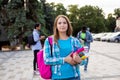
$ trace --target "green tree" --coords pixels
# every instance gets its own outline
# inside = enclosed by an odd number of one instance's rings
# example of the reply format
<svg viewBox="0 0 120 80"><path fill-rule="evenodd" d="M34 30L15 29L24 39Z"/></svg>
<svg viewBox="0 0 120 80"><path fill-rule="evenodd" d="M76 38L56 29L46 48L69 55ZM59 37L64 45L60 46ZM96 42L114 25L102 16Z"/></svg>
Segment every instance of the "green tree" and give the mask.
<svg viewBox="0 0 120 80"><path fill-rule="evenodd" d="M79 25L80 27L79 22L79 16L80 16L79 12L78 5L69 5L68 8L68 16L72 24L73 28L73 35L76 36L76 35L79 30Z"/></svg>
<svg viewBox="0 0 120 80"><path fill-rule="evenodd" d="M98 8L100 7L87 5L82 7L79 9L80 19L80 21L79 22L81 26L84 25L85 25L89 27L90 27L90 28L92 32L97 32L95 33L106 31L105 25L104 21L105 23L105 21L102 9Z"/></svg>
<svg viewBox="0 0 120 80"><path fill-rule="evenodd" d="M45 18L46 28L49 32L49 34L52 34L53 30L53 22L55 17L54 4L55 3L46 3L45 5L44 12L45 16L44 20Z"/></svg>
<svg viewBox="0 0 120 80"><path fill-rule="evenodd" d="M9 41L7 37L8 33L7 35L7 29L9 24L9 20L7 14L7 8L8 0L0 0L0 49L1 51L1 47L4 45L9 45Z"/></svg>
<svg viewBox="0 0 120 80"><path fill-rule="evenodd" d="M8 36L10 40L13 40L17 38L19 40L19 44L23 44L23 43L25 44L27 37L31 32L31 30L35 27L33 27L35 23L41 23L43 27L42 27L43 29L41 30L47 31L44 26L45 26L45 22L43 12L41 8L41 3L36 0L11 0L8 4L7 6L8 18L10 22L9 24L8 31Z"/></svg>
<svg viewBox="0 0 120 80"><path fill-rule="evenodd" d="M49 33L52 34L53 33L53 29L54 19L55 19L57 15L62 14L66 15L66 10L63 5L64 4L59 3L55 5L55 3L53 2L51 3L46 3L44 6L44 12L45 16L46 26L47 30L49 30Z"/></svg>
<svg viewBox="0 0 120 80"><path fill-rule="evenodd" d="M55 10L56 16L58 15L62 15L60 14L65 15L66 15L67 10L65 8L62 3L59 3L55 5Z"/></svg>
<svg viewBox="0 0 120 80"><path fill-rule="evenodd" d="M113 32L116 26L116 21L115 16L114 18L112 14L108 14L108 16L106 20L106 24L105 24L108 30L106 31Z"/></svg>
<svg viewBox="0 0 120 80"><path fill-rule="evenodd" d="M114 15L117 17L120 16L120 8L116 8L114 11Z"/></svg>
<svg viewBox="0 0 120 80"><path fill-rule="evenodd" d="M10 23L10 25L8 27L8 36L10 41L14 40L14 39L18 38L20 42L20 44L22 44L24 31L25 31L26 27L25 22L26 24L26 16L25 12L26 14L24 7L24 0L12 0L8 3L7 8L8 16Z"/></svg>

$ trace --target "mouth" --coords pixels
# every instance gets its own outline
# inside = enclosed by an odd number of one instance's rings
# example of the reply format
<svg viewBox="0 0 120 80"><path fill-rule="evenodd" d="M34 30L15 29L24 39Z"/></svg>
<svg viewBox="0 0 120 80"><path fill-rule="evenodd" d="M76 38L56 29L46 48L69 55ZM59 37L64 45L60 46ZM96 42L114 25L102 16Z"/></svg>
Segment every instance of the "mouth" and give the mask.
<svg viewBox="0 0 120 80"><path fill-rule="evenodd" d="M61 28L62 30L66 28Z"/></svg>

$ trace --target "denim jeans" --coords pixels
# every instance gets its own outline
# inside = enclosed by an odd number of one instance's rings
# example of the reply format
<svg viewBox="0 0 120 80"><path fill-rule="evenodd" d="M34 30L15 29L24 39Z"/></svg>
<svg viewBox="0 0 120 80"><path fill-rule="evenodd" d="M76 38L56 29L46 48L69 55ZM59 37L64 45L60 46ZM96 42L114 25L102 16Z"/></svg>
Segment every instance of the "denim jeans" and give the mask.
<svg viewBox="0 0 120 80"><path fill-rule="evenodd" d="M86 63L84 65L84 70L87 70L89 59L89 57L85 59ZM90 46L88 46L88 53L90 49Z"/></svg>
<svg viewBox="0 0 120 80"><path fill-rule="evenodd" d="M76 77L75 77L63 79L51 79L54 80L81 80L80 77L80 76Z"/></svg>
<svg viewBox="0 0 120 80"><path fill-rule="evenodd" d="M85 59L86 63L84 65L84 70L87 70L88 62L89 62L89 58L87 58Z"/></svg>

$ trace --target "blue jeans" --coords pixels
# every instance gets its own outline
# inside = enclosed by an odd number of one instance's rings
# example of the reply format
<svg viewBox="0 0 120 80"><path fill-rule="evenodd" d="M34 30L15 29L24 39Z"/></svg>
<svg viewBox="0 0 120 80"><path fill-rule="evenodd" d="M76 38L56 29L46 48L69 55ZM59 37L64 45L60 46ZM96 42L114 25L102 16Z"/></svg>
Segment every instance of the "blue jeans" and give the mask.
<svg viewBox="0 0 120 80"><path fill-rule="evenodd" d="M81 80L80 77L80 76L76 77L75 77L63 79L51 79L54 80Z"/></svg>
<svg viewBox="0 0 120 80"><path fill-rule="evenodd" d="M85 59L86 63L84 65L84 70L87 70L89 59L90 58L87 58ZM90 49L90 46L88 46L88 53Z"/></svg>
<svg viewBox="0 0 120 80"><path fill-rule="evenodd" d="M88 62L89 62L89 58L87 58L85 59L86 63L84 65L84 70L87 70Z"/></svg>

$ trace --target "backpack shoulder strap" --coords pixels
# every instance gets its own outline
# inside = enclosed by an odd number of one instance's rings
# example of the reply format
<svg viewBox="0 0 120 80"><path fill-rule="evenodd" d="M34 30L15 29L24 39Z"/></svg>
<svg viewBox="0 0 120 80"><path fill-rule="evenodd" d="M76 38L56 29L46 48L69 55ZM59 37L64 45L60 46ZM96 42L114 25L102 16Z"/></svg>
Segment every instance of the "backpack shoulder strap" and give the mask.
<svg viewBox="0 0 120 80"><path fill-rule="evenodd" d="M51 56L54 56L52 54L52 50L53 40L52 36L49 36L48 39L50 46L51 52Z"/></svg>
<svg viewBox="0 0 120 80"><path fill-rule="evenodd" d="M51 47L53 43L53 39L52 36L50 36L49 35L48 40Z"/></svg>

